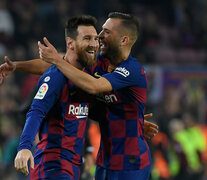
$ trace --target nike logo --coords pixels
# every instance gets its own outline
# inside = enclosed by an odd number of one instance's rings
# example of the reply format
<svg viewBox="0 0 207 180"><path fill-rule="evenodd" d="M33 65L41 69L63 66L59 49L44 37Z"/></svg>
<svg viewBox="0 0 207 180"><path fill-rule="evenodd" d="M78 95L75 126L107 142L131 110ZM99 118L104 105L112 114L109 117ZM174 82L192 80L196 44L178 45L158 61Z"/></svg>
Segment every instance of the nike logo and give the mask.
<svg viewBox="0 0 207 180"><path fill-rule="evenodd" d="M76 91L72 91L71 93L70 91L70 96L72 96L76 94Z"/></svg>
<svg viewBox="0 0 207 180"><path fill-rule="evenodd" d="M94 75L95 77L99 77L100 78L102 76L97 73L99 72L95 72Z"/></svg>

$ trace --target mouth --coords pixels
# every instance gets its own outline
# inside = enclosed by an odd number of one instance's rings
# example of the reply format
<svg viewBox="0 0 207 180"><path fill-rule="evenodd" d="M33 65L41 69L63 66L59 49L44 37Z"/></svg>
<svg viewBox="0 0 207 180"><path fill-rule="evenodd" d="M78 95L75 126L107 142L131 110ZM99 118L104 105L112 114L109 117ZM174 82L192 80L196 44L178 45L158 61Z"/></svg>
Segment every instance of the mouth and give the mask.
<svg viewBox="0 0 207 180"><path fill-rule="evenodd" d="M86 54L92 57L95 57L97 53L96 52L95 50L87 50L86 52L88 53Z"/></svg>
<svg viewBox="0 0 207 180"><path fill-rule="evenodd" d="M100 49L101 51L105 49L106 47L105 43L101 42L100 43Z"/></svg>

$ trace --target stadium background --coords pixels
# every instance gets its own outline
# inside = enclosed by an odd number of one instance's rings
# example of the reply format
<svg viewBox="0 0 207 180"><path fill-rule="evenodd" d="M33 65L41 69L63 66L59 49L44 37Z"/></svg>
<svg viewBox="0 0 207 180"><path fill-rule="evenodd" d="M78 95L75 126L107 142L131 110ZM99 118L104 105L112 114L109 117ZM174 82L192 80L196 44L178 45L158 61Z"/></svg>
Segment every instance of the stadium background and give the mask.
<svg viewBox="0 0 207 180"><path fill-rule="evenodd" d="M207 104L207 36L207 0L103 0L105 1L94 0L0 0L0 63L3 63L3 59L4 55L8 55L12 60L28 60L38 57L37 41L46 36L61 52L65 52L64 27L65 20L70 16L82 14L89 14L95 16L98 20L98 33L101 29L101 26L106 19L109 12L114 11L119 11L133 14L137 16L140 22L140 28L141 30L138 41L133 49L133 55L139 59L145 66L149 82L148 103L146 112L153 112L153 119L160 127L160 133L154 138L149 141L153 157L152 180L191 179L198 179L202 180L207 179ZM13 160L16 154L16 149L18 142L25 120L25 113L30 103L35 90L35 86L39 77L18 72L15 72L4 81L3 85L0 86L0 180L27 180L28 178L16 172L13 166ZM94 171L94 162L90 152L90 148L87 147L85 151L85 157L87 164L83 167L82 180L90 180L90 176ZM89 132L97 134L95 125Z"/></svg>

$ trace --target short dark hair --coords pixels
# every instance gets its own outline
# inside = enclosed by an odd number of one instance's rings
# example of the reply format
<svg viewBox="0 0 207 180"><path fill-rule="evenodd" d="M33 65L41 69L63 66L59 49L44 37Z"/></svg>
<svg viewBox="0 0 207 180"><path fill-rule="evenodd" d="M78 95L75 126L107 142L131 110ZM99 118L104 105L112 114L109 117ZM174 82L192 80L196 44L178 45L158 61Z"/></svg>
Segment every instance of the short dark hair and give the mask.
<svg viewBox="0 0 207 180"><path fill-rule="evenodd" d="M127 14L119 12L111 12L110 14L109 12L108 18L115 18L123 20L121 22L122 26L123 26L130 31L130 33L134 40L136 41L138 37L139 31L139 22L136 17L130 14Z"/></svg>
<svg viewBox="0 0 207 180"><path fill-rule="evenodd" d="M76 38L78 34L78 30L77 32L78 26L84 25L82 26L94 26L95 29L96 23L97 21L95 17L88 15L82 15L80 16L75 16L71 18L68 19L66 23L65 31L65 35L66 37L70 37L74 39L76 39Z"/></svg>

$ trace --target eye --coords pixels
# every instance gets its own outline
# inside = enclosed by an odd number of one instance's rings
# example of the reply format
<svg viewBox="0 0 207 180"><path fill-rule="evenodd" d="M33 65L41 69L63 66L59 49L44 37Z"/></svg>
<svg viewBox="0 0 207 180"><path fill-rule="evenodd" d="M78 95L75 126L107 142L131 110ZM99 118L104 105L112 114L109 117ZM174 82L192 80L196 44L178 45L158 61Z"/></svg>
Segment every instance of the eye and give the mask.
<svg viewBox="0 0 207 180"><path fill-rule="evenodd" d="M84 40L90 40L90 37L84 37Z"/></svg>
<svg viewBox="0 0 207 180"><path fill-rule="evenodd" d="M103 33L109 34L110 32L110 30L106 29L102 30L105 32Z"/></svg>

